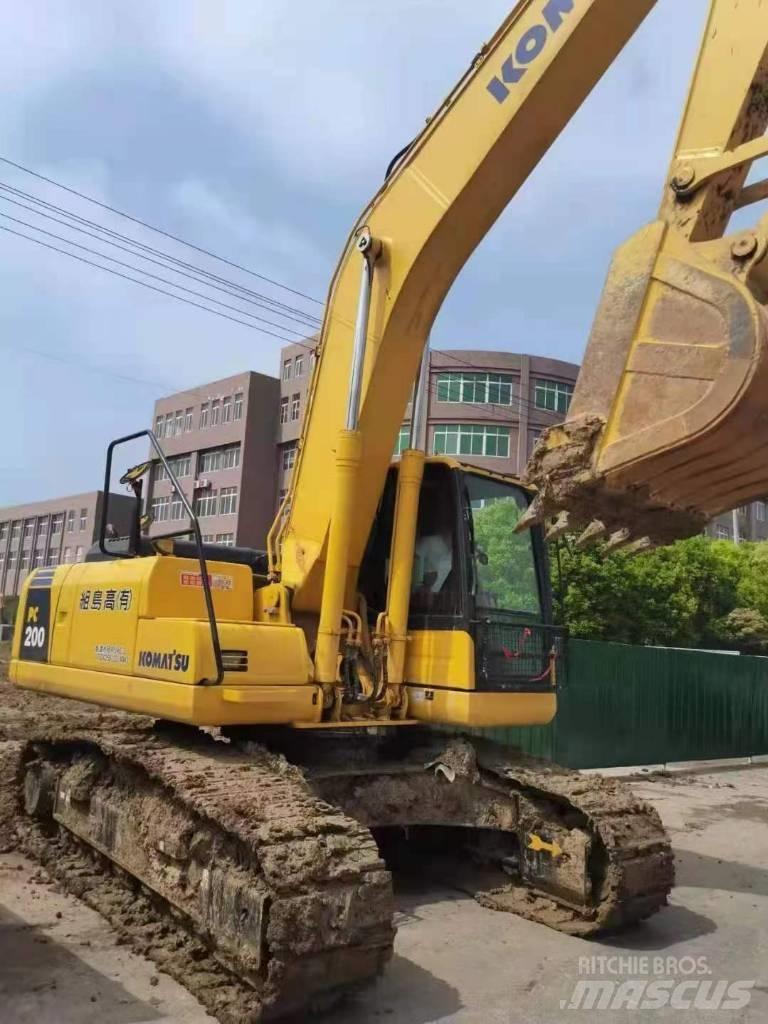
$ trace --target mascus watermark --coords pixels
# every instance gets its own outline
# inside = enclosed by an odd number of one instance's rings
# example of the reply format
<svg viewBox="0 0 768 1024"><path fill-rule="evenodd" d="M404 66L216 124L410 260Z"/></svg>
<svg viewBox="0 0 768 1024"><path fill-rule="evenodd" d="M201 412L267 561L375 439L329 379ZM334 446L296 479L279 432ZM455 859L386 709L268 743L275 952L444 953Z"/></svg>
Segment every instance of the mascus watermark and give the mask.
<svg viewBox="0 0 768 1024"><path fill-rule="evenodd" d="M722 1010L734 1011L742 1009L750 1003L755 980L715 979L705 956L613 956L583 957L579 959L579 974L590 976L577 979L569 999L560 1000L561 1010L657 1010L669 1007L679 1010L713 1011Z"/></svg>

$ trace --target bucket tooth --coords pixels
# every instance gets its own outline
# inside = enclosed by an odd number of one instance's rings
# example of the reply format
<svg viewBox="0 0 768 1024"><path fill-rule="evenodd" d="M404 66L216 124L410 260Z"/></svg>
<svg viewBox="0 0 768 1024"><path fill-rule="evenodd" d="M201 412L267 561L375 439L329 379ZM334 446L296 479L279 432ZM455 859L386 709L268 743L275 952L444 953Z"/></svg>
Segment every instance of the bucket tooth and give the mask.
<svg viewBox="0 0 768 1024"><path fill-rule="evenodd" d="M545 515L541 495L537 494L527 509L520 518L514 528L514 532L521 532L544 521Z"/></svg>
<svg viewBox="0 0 768 1024"><path fill-rule="evenodd" d="M612 533L606 545L606 551L614 551L625 546L631 542L631 535L630 530L626 528L622 528Z"/></svg>
<svg viewBox="0 0 768 1024"><path fill-rule="evenodd" d="M586 528L578 538L576 542L576 548L580 549L600 539L607 531L605 524L600 519L594 519Z"/></svg>
<svg viewBox="0 0 768 1024"><path fill-rule="evenodd" d="M626 546L625 550L627 554L635 555L645 552L654 548L655 546L649 536L644 536Z"/></svg>
<svg viewBox="0 0 768 1024"><path fill-rule="evenodd" d="M570 513L566 510L562 510L553 521L545 535L545 540L549 542L553 541L565 533L570 529Z"/></svg>

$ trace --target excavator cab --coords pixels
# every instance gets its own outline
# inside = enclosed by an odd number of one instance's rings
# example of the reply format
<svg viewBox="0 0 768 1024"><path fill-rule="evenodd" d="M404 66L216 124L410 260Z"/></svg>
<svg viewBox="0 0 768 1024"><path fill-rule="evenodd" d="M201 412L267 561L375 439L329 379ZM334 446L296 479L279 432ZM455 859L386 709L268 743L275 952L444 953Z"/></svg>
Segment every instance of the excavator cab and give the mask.
<svg viewBox="0 0 768 1024"><path fill-rule="evenodd" d="M515 533L515 527L530 505L533 494L516 479L467 467L452 459L440 457L427 459L419 497L408 620L410 642L405 674L407 682L431 682L431 705L442 702L446 691L471 688L473 709L464 724L491 724L479 709L479 695L543 694L547 699L541 704L544 722L554 711L554 691L564 663L565 632L553 625L546 550L540 529ZM398 469L395 465L390 471L360 572L359 585L372 627L386 602ZM454 655L420 664L420 652L440 646ZM460 651L468 652L461 677L457 656ZM509 717L511 704L508 696L498 713ZM411 688L411 711L414 695L422 697L421 687Z"/></svg>

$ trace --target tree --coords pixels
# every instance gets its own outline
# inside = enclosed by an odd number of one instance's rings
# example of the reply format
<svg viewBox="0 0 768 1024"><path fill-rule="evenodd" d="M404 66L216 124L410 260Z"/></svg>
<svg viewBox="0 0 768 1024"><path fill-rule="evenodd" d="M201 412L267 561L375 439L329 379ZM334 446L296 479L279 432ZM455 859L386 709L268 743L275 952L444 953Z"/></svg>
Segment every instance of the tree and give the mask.
<svg viewBox="0 0 768 1024"><path fill-rule="evenodd" d="M725 646L731 647L748 653L763 654L768 650L768 619L756 608L742 608L734 608L725 618L716 623L716 631Z"/></svg>
<svg viewBox="0 0 768 1024"><path fill-rule="evenodd" d="M559 557L553 558L553 583L558 621L569 626L573 636L640 644L662 644L672 646L722 646L724 634L719 623L741 602L739 589L749 578L751 587L758 589L758 581L749 577L748 569L755 545L738 545L698 537L634 557L621 552L607 553L603 544L580 552L571 541L562 542ZM768 592L763 595L768 609ZM763 591L768 584L764 576Z"/></svg>
<svg viewBox="0 0 768 1024"><path fill-rule="evenodd" d="M492 501L480 508L473 509L474 536L477 553L479 602L496 608L535 613L539 613L538 584L529 533L515 534L514 529L522 511L513 497Z"/></svg>

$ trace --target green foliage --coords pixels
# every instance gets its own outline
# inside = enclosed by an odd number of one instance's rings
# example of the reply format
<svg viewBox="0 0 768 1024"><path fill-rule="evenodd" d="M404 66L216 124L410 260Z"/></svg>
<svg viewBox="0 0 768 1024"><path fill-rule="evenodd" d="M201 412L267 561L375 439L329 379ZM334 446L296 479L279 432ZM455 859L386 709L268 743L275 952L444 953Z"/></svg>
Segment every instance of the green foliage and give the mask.
<svg viewBox="0 0 768 1024"><path fill-rule="evenodd" d="M768 637L768 543L735 545L729 542L697 537L634 558L621 552L606 553L603 546L577 551L570 540L560 543L559 552L553 552L553 586L557 619L569 626L573 636L638 644L659 644L671 646L725 647L754 650L761 643L763 623ZM754 610L755 616L742 614Z"/></svg>
<svg viewBox="0 0 768 1024"><path fill-rule="evenodd" d="M488 606L533 613L539 613L538 587L529 533L515 534L514 528L522 511L516 501L510 498L490 502L481 508L473 509L474 533L478 553L479 601Z"/></svg>
<svg viewBox="0 0 768 1024"><path fill-rule="evenodd" d="M755 654L764 654L768 648L768 619L756 608L740 608L734 609L723 619L716 623L716 631L724 645Z"/></svg>

